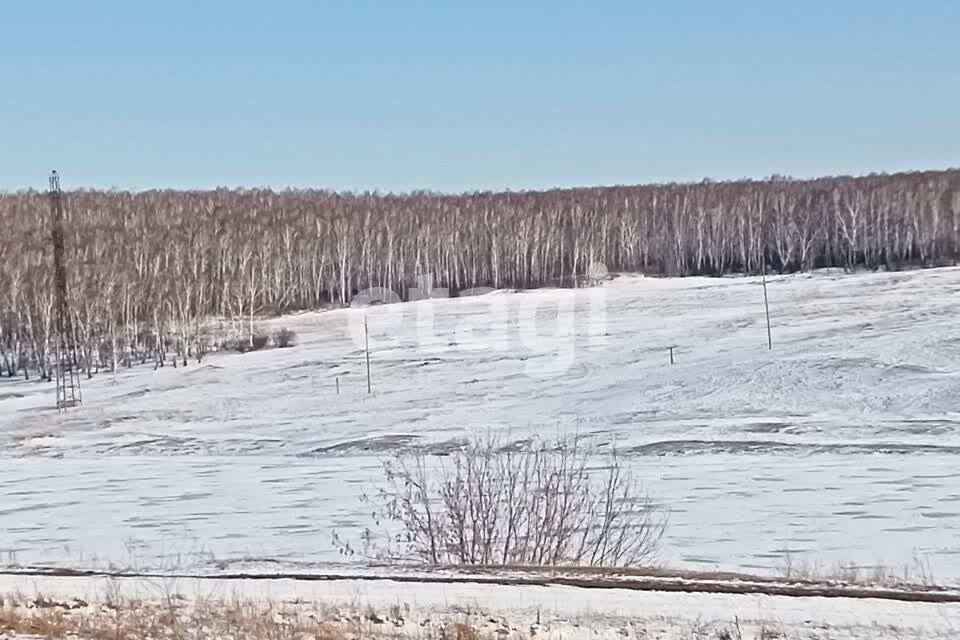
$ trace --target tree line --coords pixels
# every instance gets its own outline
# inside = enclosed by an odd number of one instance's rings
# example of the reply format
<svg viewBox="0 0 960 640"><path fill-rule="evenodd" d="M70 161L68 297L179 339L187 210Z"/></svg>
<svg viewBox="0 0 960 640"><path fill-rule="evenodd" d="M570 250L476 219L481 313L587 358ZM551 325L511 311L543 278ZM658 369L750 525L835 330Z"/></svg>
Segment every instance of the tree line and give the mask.
<svg viewBox="0 0 960 640"><path fill-rule="evenodd" d="M960 254L960 169L804 180L777 177L755 180L451 195L423 192L405 194L345 193L318 190L108 191L79 190L65 193L67 265L78 365L89 373L150 361L158 365L183 362L213 347L211 333L254 339L256 317L348 303L359 290L381 286L405 296L423 275L454 293L474 287L517 288L578 285L593 263L604 263L609 270L673 276L757 273L762 266L783 272L829 267L877 269L955 264ZM0 257L0 364L7 375L49 377L55 318L49 203L45 192L0 193L0 219L4 240Z"/></svg>

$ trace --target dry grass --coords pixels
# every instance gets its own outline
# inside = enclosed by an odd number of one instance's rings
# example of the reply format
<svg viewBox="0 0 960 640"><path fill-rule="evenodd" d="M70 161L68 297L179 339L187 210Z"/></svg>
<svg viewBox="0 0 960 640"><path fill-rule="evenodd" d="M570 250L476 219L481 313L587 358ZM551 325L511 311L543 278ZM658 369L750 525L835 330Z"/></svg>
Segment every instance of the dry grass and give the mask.
<svg viewBox="0 0 960 640"><path fill-rule="evenodd" d="M598 628L592 630L579 624L550 632L538 623L523 629L509 627L505 621L475 608L452 607L446 614L431 614L431 619L405 620L406 609L398 604L383 611L354 605L344 609L309 605L303 602L275 603L220 599L206 599L190 602L177 594L157 601L120 597L117 592L109 590L96 604L77 599L55 600L43 596L27 597L16 595L0 596L0 639L40 638L63 640L557 640L568 637L611 637L603 619L598 619ZM776 640L786 637L782 631L766 624L742 628L738 619L731 624L698 621L692 625L663 619L648 628L649 621L635 620L621 628L610 627L618 638L669 638L677 640Z"/></svg>
<svg viewBox="0 0 960 640"><path fill-rule="evenodd" d="M786 554L778 571L781 578L816 582L836 583L859 586L899 588L929 588L942 586L936 580L931 563L928 559L915 554L911 563L904 565L899 572L880 564L866 566L847 561L828 566L808 557L796 558L790 554Z"/></svg>
<svg viewBox="0 0 960 640"><path fill-rule="evenodd" d="M413 638L419 640L500 640L514 634L481 629L461 621L439 621L435 624L411 624L404 620L400 607L381 614L370 609L347 612L319 607L308 608L302 602L279 605L275 603L217 599L208 599L190 602L176 595L157 602L149 602L108 593L102 602L94 604L78 599L58 601L41 596L29 598L17 595L3 597L0 609L0 634L26 635L52 639L117 640L169 639L174 640L348 640L387 638Z"/></svg>
<svg viewBox="0 0 960 640"><path fill-rule="evenodd" d="M340 637L318 621L287 615L270 607L256 608L242 603L206 602L186 607L173 602L160 605L134 601L94 605L78 601L56 602L35 598L4 607L0 615L0 629L8 632L36 635L46 638L82 638L88 640L129 640L151 638L195 638L272 639L276 640L312 638L334 639Z"/></svg>

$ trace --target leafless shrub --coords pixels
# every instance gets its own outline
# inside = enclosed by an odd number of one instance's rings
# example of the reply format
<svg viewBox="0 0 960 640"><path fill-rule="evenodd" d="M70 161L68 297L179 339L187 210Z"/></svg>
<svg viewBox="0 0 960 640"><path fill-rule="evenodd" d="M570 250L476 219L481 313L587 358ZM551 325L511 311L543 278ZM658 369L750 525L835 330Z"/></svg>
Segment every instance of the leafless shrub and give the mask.
<svg viewBox="0 0 960 640"><path fill-rule="evenodd" d="M730 627L723 627L716 631L716 640L743 640L743 635L738 616L734 618L734 624Z"/></svg>
<svg viewBox="0 0 960 640"><path fill-rule="evenodd" d="M219 350L222 351L243 353L247 351L249 347L249 340L241 338L234 338L230 339L225 339L220 341Z"/></svg>
<svg viewBox="0 0 960 640"><path fill-rule="evenodd" d="M475 440L446 456L428 456L425 452L401 453L384 463L384 482L368 500L373 504L375 516L385 532L366 531L364 551L372 557L412 560L435 565L634 566L653 561L665 526L664 514L644 492L614 452L602 457L576 437L553 442L537 439L521 447L505 446L494 436Z"/></svg>
<svg viewBox="0 0 960 640"><path fill-rule="evenodd" d="M223 340L220 345L221 351L231 351L243 354L253 351L258 351L267 347L270 342L270 335L258 332L251 335Z"/></svg>
<svg viewBox="0 0 960 640"><path fill-rule="evenodd" d="M288 328L281 328L274 333L273 338L274 344L279 348L287 348L295 345L296 333Z"/></svg>
<svg viewBox="0 0 960 640"><path fill-rule="evenodd" d="M786 636L782 629L765 625L762 625L756 638L759 640L778 640L786 637Z"/></svg>

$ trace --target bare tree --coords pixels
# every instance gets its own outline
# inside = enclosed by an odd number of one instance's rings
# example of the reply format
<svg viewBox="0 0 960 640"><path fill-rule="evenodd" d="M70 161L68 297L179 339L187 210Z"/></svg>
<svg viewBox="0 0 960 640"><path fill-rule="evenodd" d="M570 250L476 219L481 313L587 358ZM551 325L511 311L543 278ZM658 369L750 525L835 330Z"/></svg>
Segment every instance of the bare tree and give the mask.
<svg viewBox="0 0 960 640"><path fill-rule="evenodd" d="M424 274L433 274L432 285L439 288L576 286L597 261L610 270L679 275L758 272L765 257L785 272L825 266L875 269L955 263L960 257L960 170L804 180L773 177L766 180L551 190L539 192L448 195L420 192L403 195L296 190L147 191L142 193L86 191L68 193L68 260L84 369L114 368L108 361L120 357L127 366L152 360L161 365L172 348L181 363L191 349L200 350L201 327L211 318L222 318L249 342L258 316L350 303L355 293L369 286L384 286L404 297ZM52 267L44 228L47 204L41 192L0 193L0 220L8 250L0 254L0 334L5 366L46 378Z"/></svg>

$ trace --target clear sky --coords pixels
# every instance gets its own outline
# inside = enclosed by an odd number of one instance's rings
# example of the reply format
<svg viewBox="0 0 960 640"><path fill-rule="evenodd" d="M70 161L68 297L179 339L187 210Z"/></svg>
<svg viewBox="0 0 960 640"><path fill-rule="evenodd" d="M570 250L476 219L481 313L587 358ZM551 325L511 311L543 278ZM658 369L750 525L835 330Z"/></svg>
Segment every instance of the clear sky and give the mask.
<svg viewBox="0 0 960 640"><path fill-rule="evenodd" d="M515 189L787 174L797 176L960 166L960 2L943 0L727 1L438 1L116 1L0 0L0 189L43 188L49 169L60 169L65 187L202 188L219 186L307 186L360 190L436 190Z"/></svg>

